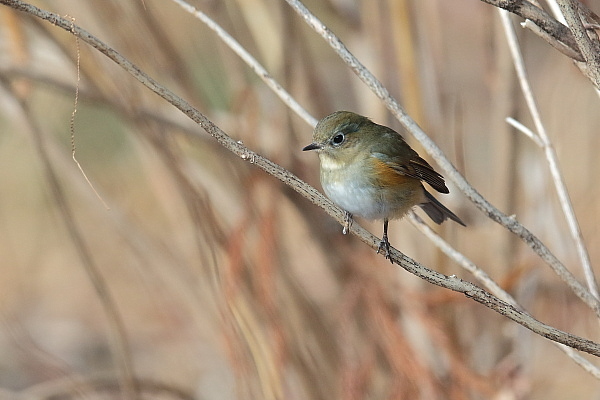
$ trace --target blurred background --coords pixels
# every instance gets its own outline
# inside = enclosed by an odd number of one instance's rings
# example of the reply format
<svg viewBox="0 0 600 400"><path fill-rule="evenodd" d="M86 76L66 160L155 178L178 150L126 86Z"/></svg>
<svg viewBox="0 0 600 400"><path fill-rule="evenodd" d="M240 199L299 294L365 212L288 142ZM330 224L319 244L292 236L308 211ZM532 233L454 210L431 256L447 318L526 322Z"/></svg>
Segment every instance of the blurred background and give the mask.
<svg viewBox="0 0 600 400"><path fill-rule="evenodd" d="M86 44L79 42L81 82L72 135L71 125L77 82L77 42L68 32L1 6L0 20L0 398L119 396L127 381L127 358L145 398L252 399L600 399L600 384L550 343L463 296L424 282L391 264L352 236L342 235L340 225L282 183L222 148L193 122ZM306 0L305 5L336 33L350 50L373 72L442 149L475 188L506 214L513 214L532 231L584 282L576 252L560 208L542 151L532 141L508 126L504 119L509 115L534 129L517 84L497 10L477 0ZM83 1L53 0L30 3L70 18L196 107L235 139L320 189L317 156L300 150L311 141L312 128L291 112L213 32L169 0ZM232 34L317 119L339 109L353 110L402 131L382 104L283 0L189 0ZM596 181L600 169L598 96L573 63L514 21L543 122L554 144L594 266L600 264L600 206ZM527 246L482 214L450 183L451 195L438 197L468 224L467 229L450 222L434 229L482 268L541 322L598 341L599 331L593 315ZM474 278L450 261L405 220L390 224L390 244L430 268L475 282ZM73 135L78 161L93 187L89 185L71 156ZM381 222L358 221L380 236ZM600 0L589 0L586 5L598 13ZM412 137L406 140L430 161Z"/></svg>

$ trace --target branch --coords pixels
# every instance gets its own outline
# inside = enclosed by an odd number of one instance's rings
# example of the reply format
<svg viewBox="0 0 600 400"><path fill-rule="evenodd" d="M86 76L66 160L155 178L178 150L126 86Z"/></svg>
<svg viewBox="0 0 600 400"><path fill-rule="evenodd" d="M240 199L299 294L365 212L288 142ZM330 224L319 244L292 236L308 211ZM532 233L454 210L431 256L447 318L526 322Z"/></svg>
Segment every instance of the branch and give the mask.
<svg viewBox="0 0 600 400"><path fill-rule="evenodd" d="M588 35L588 31L584 26L581 15L581 9L582 5L577 1L573 0L557 0L558 5L574 36L576 42L586 62L586 67L585 72L595 85L597 89L600 89L600 45L596 33L592 31L591 35Z"/></svg>
<svg viewBox="0 0 600 400"><path fill-rule="evenodd" d="M567 27L555 19L544 10L528 1L524 0L480 0L486 3L505 10L532 22L549 36L543 35L539 35L564 54L581 62L585 60L579 49L577 42ZM563 51L562 46L558 46L552 40L560 42L571 50ZM536 29L532 31L538 33Z"/></svg>
<svg viewBox="0 0 600 400"><path fill-rule="evenodd" d="M556 13L559 8L568 27L554 18L544 10L528 1L524 0L480 0L484 2L520 16L526 19L523 25L531 30L558 50L579 63L577 65L588 78L594 83L596 90L600 92L600 40L593 29L597 24L598 17L577 0L555 0L556 3L548 2ZM558 14L557 18L562 17Z"/></svg>
<svg viewBox="0 0 600 400"><path fill-rule="evenodd" d="M521 23L521 26L528 29L545 40L553 47L565 55L572 59L576 61L582 62L584 61L583 57L579 52L574 50L566 45L562 42L557 40L530 20L528 19Z"/></svg>

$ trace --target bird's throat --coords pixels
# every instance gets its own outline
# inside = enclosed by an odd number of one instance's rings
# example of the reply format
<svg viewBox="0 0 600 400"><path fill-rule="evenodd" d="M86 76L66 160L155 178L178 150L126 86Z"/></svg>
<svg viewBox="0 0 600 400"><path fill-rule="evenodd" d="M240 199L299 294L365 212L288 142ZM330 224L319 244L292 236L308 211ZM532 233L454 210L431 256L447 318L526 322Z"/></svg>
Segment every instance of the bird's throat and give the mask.
<svg viewBox="0 0 600 400"><path fill-rule="evenodd" d="M320 157L321 169L325 170L329 172L339 170L344 168L344 163L335 158L330 156L331 155L324 154L320 154Z"/></svg>

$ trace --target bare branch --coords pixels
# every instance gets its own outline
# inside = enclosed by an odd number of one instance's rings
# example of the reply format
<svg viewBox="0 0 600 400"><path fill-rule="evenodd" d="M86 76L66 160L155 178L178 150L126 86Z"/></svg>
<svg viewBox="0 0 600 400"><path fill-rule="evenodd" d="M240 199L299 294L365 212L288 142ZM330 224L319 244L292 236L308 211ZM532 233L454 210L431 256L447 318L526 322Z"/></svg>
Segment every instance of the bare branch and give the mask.
<svg viewBox="0 0 600 400"><path fill-rule="evenodd" d="M541 140L537 134L536 134L530 129L518 121L511 117L507 117L506 122L525 135L533 141L537 146L541 147L545 146Z"/></svg>
<svg viewBox="0 0 600 400"><path fill-rule="evenodd" d="M569 47L576 56L576 61L585 61L580 51L576 41L572 34L567 27L559 22L544 10L526 0L480 0L484 2L520 16L535 23L540 29L548 34L554 39ZM547 39L544 35L542 39ZM564 52L562 53L569 55Z"/></svg>
<svg viewBox="0 0 600 400"><path fill-rule="evenodd" d="M557 0L559 7L573 34L576 42L585 60L586 64L585 72L599 90L600 88L600 44L598 37L594 31L590 31L591 35L588 35L588 31L583 25L581 12L583 7L578 1L572 0Z"/></svg>

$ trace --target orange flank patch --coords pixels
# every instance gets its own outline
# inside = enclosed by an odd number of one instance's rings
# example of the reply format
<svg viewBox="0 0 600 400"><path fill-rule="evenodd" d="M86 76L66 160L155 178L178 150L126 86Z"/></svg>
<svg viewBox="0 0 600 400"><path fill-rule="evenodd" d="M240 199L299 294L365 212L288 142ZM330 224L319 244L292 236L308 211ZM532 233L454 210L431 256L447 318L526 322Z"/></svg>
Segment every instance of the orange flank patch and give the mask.
<svg viewBox="0 0 600 400"><path fill-rule="evenodd" d="M370 160L372 164L372 168L376 176L374 180L376 181L379 186L384 187L397 186L405 184L416 180L401 174L396 170L391 167L383 161L375 157L371 157Z"/></svg>

